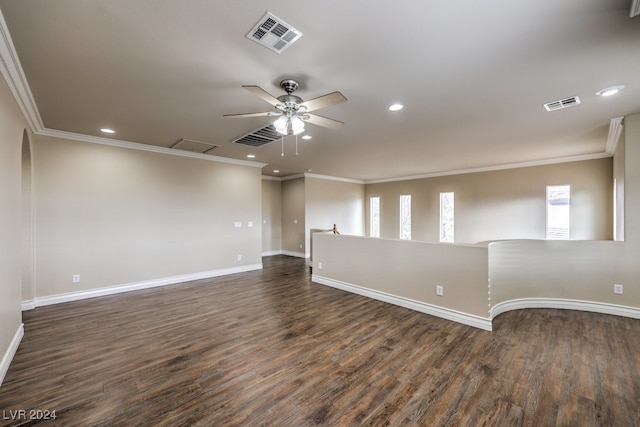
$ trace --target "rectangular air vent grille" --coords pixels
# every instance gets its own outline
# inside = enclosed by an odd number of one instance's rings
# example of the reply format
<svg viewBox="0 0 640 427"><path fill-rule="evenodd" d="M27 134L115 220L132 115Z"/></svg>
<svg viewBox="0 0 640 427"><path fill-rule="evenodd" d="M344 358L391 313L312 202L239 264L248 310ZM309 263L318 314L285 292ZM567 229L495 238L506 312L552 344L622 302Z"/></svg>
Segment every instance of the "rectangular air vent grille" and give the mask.
<svg viewBox="0 0 640 427"><path fill-rule="evenodd" d="M543 104L544 108L548 111L553 111L570 107L580 104L580 100L578 96L567 98L561 100L555 101L549 103Z"/></svg>
<svg viewBox="0 0 640 427"><path fill-rule="evenodd" d="M220 147L213 144L192 140L182 138L169 148L206 154Z"/></svg>
<svg viewBox="0 0 640 427"><path fill-rule="evenodd" d="M246 37L277 53L282 52L301 37L302 33L268 11L249 32Z"/></svg>
<svg viewBox="0 0 640 427"><path fill-rule="evenodd" d="M272 124L269 125L262 127L232 141L232 142L251 146L255 147L259 147L266 144L278 139L283 135L278 134Z"/></svg>

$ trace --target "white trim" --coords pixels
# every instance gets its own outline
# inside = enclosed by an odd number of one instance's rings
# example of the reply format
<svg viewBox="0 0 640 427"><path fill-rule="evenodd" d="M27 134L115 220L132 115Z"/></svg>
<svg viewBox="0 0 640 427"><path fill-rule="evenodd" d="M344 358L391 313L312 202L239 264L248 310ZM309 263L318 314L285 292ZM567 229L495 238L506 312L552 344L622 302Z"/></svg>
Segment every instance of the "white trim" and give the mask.
<svg viewBox="0 0 640 427"><path fill-rule="evenodd" d="M29 299L31 300L25 300L21 302L22 308L21 306L22 311L26 311L35 309L36 307L36 303L34 299Z"/></svg>
<svg viewBox="0 0 640 427"><path fill-rule="evenodd" d="M282 250L278 250L274 251L270 251L262 252L262 256L265 257L271 256L282 255Z"/></svg>
<svg viewBox="0 0 640 427"><path fill-rule="evenodd" d="M43 128L43 124L27 80L24 73L3 15L0 10L0 71L24 116L32 132L37 132Z"/></svg>
<svg viewBox="0 0 640 427"><path fill-rule="evenodd" d="M289 251L283 250L279 252L281 253L279 254L283 255L297 257L301 258L305 258L309 257L304 253L300 252Z"/></svg>
<svg viewBox="0 0 640 427"><path fill-rule="evenodd" d="M446 176L483 172L529 167L572 162L598 159L611 157L611 154L605 152L598 153L558 158L534 161L491 166L467 169L447 171L424 174L404 177L370 180L364 182L367 184L372 184L421 179Z"/></svg>
<svg viewBox="0 0 640 427"><path fill-rule="evenodd" d="M196 273L175 276L108 287L87 290L34 298L33 302L27 301L23 302L23 306L34 307L32 308L43 306L79 300L122 293L185 282L210 278L226 275L263 269L262 263L256 264L246 265Z"/></svg>
<svg viewBox="0 0 640 427"><path fill-rule="evenodd" d="M492 326L491 319L442 307L397 296L328 278L318 275L312 274L312 282L332 287L374 299L445 319L488 331L492 331Z"/></svg>
<svg viewBox="0 0 640 427"><path fill-rule="evenodd" d="M592 301L548 298L525 298L501 302L490 308L490 318L493 319L499 315L508 311L532 308L547 308L575 310L600 313L632 318L636 319L640 319L640 308L612 304Z"/></svg>
<svg viewBox="0 0 640 427"><path fill-rule="evenodd" d="M6 374L13 359L18 349L20 343L24 335L24 324L21 323L3 357L0 363L0 386L1 386Z"/></svg>
<svg viewBox="0 0 640 427"><path fill-rule="evenodd" d="M609 129L605 151L612 156L615 152L621 134L623 129L623 121L624 117L616 117L618 118L611 119Z"/></svg>
<svg viewBox="0 0 640 427"><path fill-rule="evenodd" d="M39 135L74 140L111 146L138 150L183 157L193 158L218 162L225 163L262 168L268 164L265 163L235 159L224 157L205 154L183 150L178 150L165 147L146 144L142 144L130 141L102 137L49 129L45 128L35 133Z"/></svg>
<svg viewBox="0 0 640 427"><path fill-rule="evenodd" d="M281 178L267 175L262 175L262 180L268 180L280 182L283 180Z"/></svg>
<svg viewBox="0 0 640 427"><path fill-rule="evenodd" d="M300 178L304 178L304 174L293 174L295 175L291 175L283 177L280 178L281 181L286 181Z"/></svg>
<svg viewBox="0 0 640 427"><path fill-rule="evenodd" d="M310 173L305 173L304 175L305 179L306 177L318 179L337 181L356 184L363 184L363 186L366 182L361 180L346 178L323 175Z"/></svg>

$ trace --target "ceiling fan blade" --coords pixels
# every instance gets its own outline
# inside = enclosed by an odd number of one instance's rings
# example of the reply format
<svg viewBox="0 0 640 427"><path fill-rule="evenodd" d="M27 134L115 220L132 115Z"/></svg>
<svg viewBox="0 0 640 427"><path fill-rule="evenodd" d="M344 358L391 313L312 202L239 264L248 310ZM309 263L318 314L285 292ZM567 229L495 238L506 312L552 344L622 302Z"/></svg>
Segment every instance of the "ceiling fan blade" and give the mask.
<svg viewBox="0 0 640 427"><path fill-rule="evenodd" d="M305 121L309 123L331 129L336 130L340 129L344 124L343 122L336 120L327 118L314 114L305 114L306 118Z"/></svg>
<svg viewBox="0 0 640 427"><path fill-rule="evenodd" d="M255 85L243 85L242 87L248 91L264 100L274 106L282 104L279 100L260 87Z"/></svg>
<svg viewBox="0 0 640 427"><path fill-rule="evenodd" d="M253 113L249 113L231 114L223 115L223 117L228 118L241 118L254 117L275 116L280 115L280 114L273 112L257 112Z"/></svg>
<svg viewBox="0 0 640 427"><path fill-rule="evenodd" d="M336 91L331 93L318 97L302 103L301 106L306 107L306 111L308 112L327 107L333 105L345 102L348 100L342 93Z"/></svg>

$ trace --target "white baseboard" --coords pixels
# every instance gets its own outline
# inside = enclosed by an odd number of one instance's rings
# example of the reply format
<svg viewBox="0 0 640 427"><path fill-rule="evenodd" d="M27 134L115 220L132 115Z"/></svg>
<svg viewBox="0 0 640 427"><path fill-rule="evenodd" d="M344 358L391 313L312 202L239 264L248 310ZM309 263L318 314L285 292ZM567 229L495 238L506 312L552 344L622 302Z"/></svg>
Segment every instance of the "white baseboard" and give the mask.
<svg viewBox="0 0 640 427"><path fill-rule="evenodd" d="M566 299L540 298L526 298L502 302L495 305L491 308L490 312L491 320L500 314L509 311L531 308L545 308L566 309L584 311L615 315L625 317L640 319L640 308L598 302Z"/></svg>
<svg viewBox="0 0 640 427"><path fill-rule="evenodd" d="M13 338L2 359L0 363L0 386L2 385L3 381L11 363L16 353L20 343L24 335L24 324L20 324L20 325Z"/></svg>
<svg viewBox="0 0 640 427"><path fill-rule="evenodd" d="M276 251L272 251L262 252L262 256L264 257L271 256L282 255L282 250L278 250Z"/></svg>
<svg viewBox="0 0 640 427"><path fill-rule="evenodd" d="M284 250L280 252L282 253L280 254L294 257L304 258L307 258L308 256L307 254L300 252L286 251Z"/></svg>
<svg viewBox="0 0 640 427"><path fill-rule="evenodd" d="M421 302L397 296L328 278L312 274L312 281L321 284L329 286L367 297L407 308L416 311L453 321L488 331L492 330L491 320L479 316Z"/></svg>
<svg viewBox="0 0 640 427"><path fill-rule="evenodd" d="M26 311L31 310L36 308L35 300L31 299L32 300L28 300L22 301L22 311Z"/></svg>
<svg viewBox="0 0 640 427"><path fill-rule="evenodd" d="M37 297L32 300L22 302L23 310L33 309L37 307L97 297L144 289L203 279L211 278L226 275L262 269L264 266L261 263L202 272L175 276L108 287L54 295L41 297Z"/></svg>

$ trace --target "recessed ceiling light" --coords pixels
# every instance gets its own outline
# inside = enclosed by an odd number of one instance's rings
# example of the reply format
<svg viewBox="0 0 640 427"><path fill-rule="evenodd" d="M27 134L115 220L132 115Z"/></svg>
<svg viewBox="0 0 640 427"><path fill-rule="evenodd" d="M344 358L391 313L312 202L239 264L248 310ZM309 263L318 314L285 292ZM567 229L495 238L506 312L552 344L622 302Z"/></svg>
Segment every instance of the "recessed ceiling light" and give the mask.
<svg viewBox="0 0 640 427"><path fill-rule="evenodd" d="M597 92L596 91L596 95L601 96L611 96L616 94L620 92L625 87L622 85L618 85L614 86L608 87Z"/></svg>
<svg viewBox="0 0 640 427"><path fill-rule="evenodd" d="M392 104L389 108L390 111L398 111L404 108L402 104L395 103L397 104Z"/></svg>
<svg viewBox="0 0 640 427"><path fill-rule="evenodd" d="M280 171L276 169L272 171L275 173L279 173Z"/></svg>
<svg viewBox="0 0 640 427"><path fill-rule="evenodd" d="M255 154L247 154L248 155L245 157L250 158L252 159L256 157Z"/></svg>
<svg viewBox="0 0 640 427"><path fill-rule="evenodd" d="M303 138L301 139L308 140L312 139L312 136L309 135L305 135L301 137Z"/></svg>
<svg viewBox="0 0 640 427"><path fill-rule="evenodd" d="M100 128L101 132L105 133L114 134L115 132L115 131L109 128Z"/></svg>

